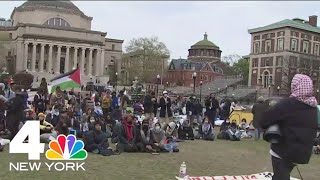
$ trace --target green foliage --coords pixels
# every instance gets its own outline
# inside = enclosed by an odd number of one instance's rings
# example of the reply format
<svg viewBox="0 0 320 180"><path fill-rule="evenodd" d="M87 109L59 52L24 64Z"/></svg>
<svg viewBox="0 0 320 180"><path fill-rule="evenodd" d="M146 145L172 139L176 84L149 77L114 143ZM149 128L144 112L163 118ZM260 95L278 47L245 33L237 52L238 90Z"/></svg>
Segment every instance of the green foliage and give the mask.
<svg viewBox="0 0 320 180"><path fill-rule="evenodd" d="M144 82L151 82L155 78L157 74L161 74L167 69L168 59L170 55L169 51L164 43L159 41L158 37L153 37L149 38L145 37L132 39L129 43L125 48L126 54L124 54L123 59L124 64L130 64L130 67L126 67L126 70L129 74L129 81L132 81L136 76Z"/></svg>
<svg viewBox="0 0 320 180"><path fill-rule="evenodd" d="M243 59L238 60L238 62L234 63L231 67L233 75L242 75L244 80L244 82L248 82L249 70L249 59L247 59L243 58Z"/></svg>

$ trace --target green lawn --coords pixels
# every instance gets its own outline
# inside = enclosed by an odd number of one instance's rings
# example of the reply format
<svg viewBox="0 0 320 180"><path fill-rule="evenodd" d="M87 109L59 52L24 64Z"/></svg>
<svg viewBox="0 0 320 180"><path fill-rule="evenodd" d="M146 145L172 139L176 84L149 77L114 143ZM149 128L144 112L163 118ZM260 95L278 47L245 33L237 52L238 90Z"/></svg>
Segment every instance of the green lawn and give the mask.
<svg viewBox="0 0 320 180"><path fill-rule="evenodd" d="M178 174L180 165L185 160L188 173L193 176L210 175L243 175L263 172L268 171L272 172L269 151L269 145L263 141L256 142L252 140L245 140L240 142L222 141L218 140L211 142L198 140L179 143L180 153L154 155L143 153L124 153L118 156L104 157L99 155L89 154L86 160L86 172L48 172L46 168L38 172L9 172L9 162L21 161L23 162L27 161L27 155L23 154L18 154L10 155L7 148L0 155L0 180L33 179L43 179L48 180L55 179L59 179L63 180L68 179L80 180L85 179L128 180L134 179L141 180L168 180L173 179ZM317 180L320 176L320 156L313 156L309 165L300 165L300 170L305 180ZM291 176L298 177L296 168ZM43 162L46 158L42 156Z"/></svg>

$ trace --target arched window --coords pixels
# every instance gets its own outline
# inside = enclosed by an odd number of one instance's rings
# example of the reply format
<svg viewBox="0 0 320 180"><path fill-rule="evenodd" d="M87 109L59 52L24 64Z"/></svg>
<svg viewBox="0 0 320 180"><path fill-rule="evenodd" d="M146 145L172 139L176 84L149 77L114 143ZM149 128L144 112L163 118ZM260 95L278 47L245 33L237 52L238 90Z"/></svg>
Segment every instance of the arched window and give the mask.
<svg viewBox="0 0 320 180"><path fill-rule="evenodd" d="M66 27L70 27L70 24L68 22L61 18L55 17L56 18L52 18L48 20L43 24L46 25L51 26Z"/></svg>

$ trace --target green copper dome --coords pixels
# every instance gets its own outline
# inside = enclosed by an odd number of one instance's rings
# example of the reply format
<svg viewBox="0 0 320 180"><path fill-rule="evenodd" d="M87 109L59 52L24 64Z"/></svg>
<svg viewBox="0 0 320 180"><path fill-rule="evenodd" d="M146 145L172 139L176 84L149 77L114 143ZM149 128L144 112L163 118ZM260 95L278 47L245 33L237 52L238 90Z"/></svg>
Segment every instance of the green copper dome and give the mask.
<svg viewBox="0 0 320 180"><path fill-rule="evenodd" d="M198 42L191 47L200 47L198 46L205 47L209 47L220 48L212 42L208 40L208 36L206 32L204 35L204 39Z"/></svg>

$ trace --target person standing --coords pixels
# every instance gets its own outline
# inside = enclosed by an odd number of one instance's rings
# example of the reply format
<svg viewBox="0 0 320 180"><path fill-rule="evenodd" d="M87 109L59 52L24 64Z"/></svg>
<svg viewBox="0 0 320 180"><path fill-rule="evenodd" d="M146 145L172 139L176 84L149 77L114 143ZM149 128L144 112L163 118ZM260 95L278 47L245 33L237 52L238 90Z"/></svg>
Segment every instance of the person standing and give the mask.
<svg viewBox="0 0 320 180"><path fill-rule="evenodd" d="M154 113L153 109L154 111L153 101L156 99L152 97L152 92L149 92L145 97L143 102L144 112L147 119L152 119L154 118L153 111Z"/></svg>
<svg viewBox="0 0 320 180"><path fill-rule="evenodd" d="M171 104L171 100L168 96L168 92L166 91L163 92L163 97L160 98L159 107L161 108L160 113L160 122L162 125L163 127L163 124L169 124L170 120L169 120L172 116Z"/></svg>
<svg viewBox="0 0 320 180"><path fill-rule="evenodd" d="M191 96L187 101L186 106L187 118L189 121L191 126L192 124L193 126L193 122L194 118L193 116L194 110L194 97Z"/></svg>
<svg viewBox="0 0 320 180"><path fill-rule="evenodd" d="M215 123L217 111L219 108L219 103L217 99L212 95L214 94L210 94L210 95L205 102L206 112L206 114L209 118L213 126L215 125Z"/></svg>
<svg viewBox="0 0 320 180"><path fill-rule="evenodd" d="M264 98L262 96L257 99L257 103L253 105L252 109L253 119L253 125L255 133L255 139L257 142L260 138L261 132L262 131L261 128L260 123L263 113L267 108L267 106L264 102Z"/></svg>
<svg viewBox="0 0 320 180"><path fill-rule="evenodd" d="M296 74L293 78L291 84L291 96L282 100L268 109L262 116L261 125L262 128L267 129L273 125L279 125L281 136L278 143L272 143L271 146L270 153L272 157L273 174L272 180L290 180L290 173L297 164L308 164L311 156L313 147L317 132L317 115L318 111L317 106L318 103L313 94L313 82L309 76L301 74Z"/></svg>
<svg viewBox="0 0 320 180"><path fill-rule="evenodd" d="M19 126L20 122L24 119L24 103L23 96L20 89L16 88L18 89L15 89L15 97L12 98L8 100L7 105L7 115L6 113L7 126L8 130L12 133L12 135L11 139L13 139L16 134L17 134L19 130Z"/></svg>
<svg viewBox="0 0 320 180"><path fill-rule="evenodd" d="M129 99L127 95L125 95L123 90L122 89L119 93L120 99L120 108L122 112L122 115L126 114L126 110L129 102Z"/></svg>
<svg viewBox="0 0 320 180"><path fill-rule="evenodd" d="M44 90L43 89L39 89L37 93L34 97L34 102L35 110L36 114L39 114L40 112L44 113L46 109L46 98L44 92Z"/></svg>

